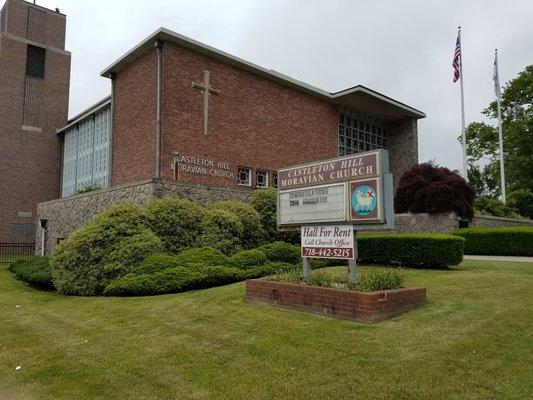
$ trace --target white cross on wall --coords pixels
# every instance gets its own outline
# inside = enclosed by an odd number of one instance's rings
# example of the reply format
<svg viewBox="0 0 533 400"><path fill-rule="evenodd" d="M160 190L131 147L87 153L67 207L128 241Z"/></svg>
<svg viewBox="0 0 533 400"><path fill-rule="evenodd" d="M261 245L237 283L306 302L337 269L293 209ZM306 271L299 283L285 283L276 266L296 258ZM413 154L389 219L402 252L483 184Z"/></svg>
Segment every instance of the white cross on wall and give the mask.
<svg viewBox="0 0 533 400"><path fill-rule="evenodd" d="M220 94L222 91L212 88L209 83L209 71L204 70L204 79L203 83L192 82L192 88L195 89L203 90L204 104L204 134L207 135L208 133L208 117L209 101L209 97L210 93L216 94Z"/></svg>

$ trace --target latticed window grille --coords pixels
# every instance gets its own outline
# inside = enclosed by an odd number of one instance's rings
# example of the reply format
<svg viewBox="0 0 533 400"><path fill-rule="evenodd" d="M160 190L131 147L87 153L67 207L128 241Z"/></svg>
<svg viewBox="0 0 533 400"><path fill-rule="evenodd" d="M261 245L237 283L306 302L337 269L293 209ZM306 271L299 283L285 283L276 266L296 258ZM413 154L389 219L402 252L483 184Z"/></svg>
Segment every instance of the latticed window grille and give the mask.
<svg viewBox="0 0 533 400"><path fill-rule="evenodd" d="M339 115L339 156L342 156L381 148L388 149L388 128L387 124L374 118L359 113L341 112Z"/></svg>

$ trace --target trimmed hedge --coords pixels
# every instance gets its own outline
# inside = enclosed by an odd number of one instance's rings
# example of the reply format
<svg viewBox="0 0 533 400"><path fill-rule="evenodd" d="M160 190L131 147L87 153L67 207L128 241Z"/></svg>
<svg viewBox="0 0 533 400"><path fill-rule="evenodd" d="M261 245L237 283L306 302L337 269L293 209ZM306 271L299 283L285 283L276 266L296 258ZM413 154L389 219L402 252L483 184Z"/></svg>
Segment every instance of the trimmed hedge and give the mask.
<svg viewBox="0 0 533 400"><path fill-rule="evenodd" d="M533 256L533 227L503 227L501 228L469 228L456 230L453 234L466 239L464 252L465 254L486 255L532 256Z"/></svg>
<svg viewBox="0 0 533 400"><path fill-rule="evenodd" d="M45 257L34 256L26 260L19 260L12 263L8 269L13 272L16 278L34 287L47 290L53 290L54 288L52 280L52 272L48 257Z"/></svg>
<svg viewBox="0 0 533 400"><path fill-rule="evenodd" d="M261 267L256 267L248 269L240 269L235 267L221 266L207 266L203 264L189 264L168 269L153 273L140 274L130 273L111 283L105 288L104 295L109 296L133 296L156 295L181 292L196 289L202 289L231 283L250 278L258 277L290 270L294 266L282 263L268 263Z"/></svg>
<svg viewBox="0 0 533 400"><path fill-rule="evenodd" d="M358 238L358 259L360 262L390 265L395 265L421 267L441 267L459 264L463 258L464 239L454 235L438 234L392 234L388 235L366 235Z"/></svg>

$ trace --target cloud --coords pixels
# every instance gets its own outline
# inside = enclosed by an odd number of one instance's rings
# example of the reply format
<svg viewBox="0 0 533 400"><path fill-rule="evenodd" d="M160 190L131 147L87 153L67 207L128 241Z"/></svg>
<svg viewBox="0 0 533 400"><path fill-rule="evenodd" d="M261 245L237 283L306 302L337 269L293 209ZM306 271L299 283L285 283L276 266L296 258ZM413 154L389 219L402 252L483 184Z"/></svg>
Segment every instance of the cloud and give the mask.
<svg viewBox="0 0 533 400"><path fill-rule="evenodd" d="M426 112L427 118L419 122L419 144L420 160L434 159L441 164L453 168L461 168L461 148L456 138L460 132L460 108L459 85L452 83L452 60L458 24L463 26L463 43L466 113L466 123L482 119L480 111L493 100L492 69L494 47L499 48L500 76L502 83L512 78L533 61L533 28L531 22L533 2L526 0L503 2L496 0L449 1L437 2L424 0L398 1L305 0L189 1L153 0L149 2L138 0L76 2L65 0L41 0L37 3L51 8L59 7L67 16L67 49L73 52L71 82L70 115L75 114L109 93L110 85L108 80L99 76L100 71L159 27L163 26L265 67L273 69L328 91L337 91L358 84L362 84Z"/></svg>

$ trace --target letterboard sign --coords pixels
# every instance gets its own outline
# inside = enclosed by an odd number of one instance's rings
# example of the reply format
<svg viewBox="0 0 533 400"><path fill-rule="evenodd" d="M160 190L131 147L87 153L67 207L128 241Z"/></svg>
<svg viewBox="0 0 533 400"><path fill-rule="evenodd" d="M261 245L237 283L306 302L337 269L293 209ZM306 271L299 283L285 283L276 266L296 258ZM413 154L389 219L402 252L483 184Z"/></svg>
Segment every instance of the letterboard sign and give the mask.
<svg viewBox="0 0 533 400"><path fill-rule="evenodd" d="M278 227L283 228L316 224L348 224L356 226L364 226L369 224L380 225L393 222L392 199L392 176L388 172L388 154L386 150L380 149L323 161L281 169L278 173Z"/></svg>

